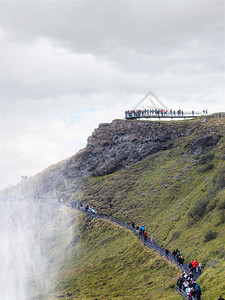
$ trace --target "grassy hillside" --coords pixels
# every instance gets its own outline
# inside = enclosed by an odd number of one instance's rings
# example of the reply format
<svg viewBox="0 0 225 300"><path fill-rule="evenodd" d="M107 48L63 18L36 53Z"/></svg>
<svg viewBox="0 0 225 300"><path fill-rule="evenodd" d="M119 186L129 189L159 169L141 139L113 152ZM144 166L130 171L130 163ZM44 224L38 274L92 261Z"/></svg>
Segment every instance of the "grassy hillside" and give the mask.
<svg viewBox="0 0 225 300"><path fill-rule="evenodd" d="M142 245L142 244L135 235L119 226L103 220L91 220L87 218L85 214L74 211L71 211L75 216L79 231L80 237L79 241L72 247L68 251L58 277L58 283L56 288L48 299L55 299L56 296L65 296L66 299L100 299L157 299L183 299L173 289L174 284L180 271L173 266L169 264L161 257Z"/></svg>
<svg viewBox="0 0 225 300"><path fill-rule="evenodd" d="M176 148L156 153L135 164L128 169L123 169L112 174L100 177L90 177L84 181L74 196L77 200L95 206L100 214L111 215L128 223L133 221L137 224L145 224L148 233L153 235L157 243L172 250L178 247L188 262L193 258L201 261L206 272L199 280L204 293L210 299L214 299L221 294L225 295L225 285L223 281L225 274L224 261L225 255L225 155L224 118L208 120L205 124L198 120L190 121L197 128L191 136L179 138L176 142ZM210 142L216 135L221 137L216 145ZM202 131L204 126L204 134L208 131L207 138L202 139ZM174 122L174 126L180 126L180 122ZM198 144L200 140L202 146L199 151Z"/></svg>

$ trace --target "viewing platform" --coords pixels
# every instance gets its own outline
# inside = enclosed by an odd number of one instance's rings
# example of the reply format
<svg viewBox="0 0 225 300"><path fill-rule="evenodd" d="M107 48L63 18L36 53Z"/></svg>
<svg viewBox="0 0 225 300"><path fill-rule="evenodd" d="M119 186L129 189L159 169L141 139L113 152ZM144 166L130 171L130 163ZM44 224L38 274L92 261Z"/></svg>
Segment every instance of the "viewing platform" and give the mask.
<svg viewBox="0 0 225 300"><path fill-rule="evenodd" d="M200 116L208 116L208 112L206 108L201 112L196 112L193 110L190 112L184 112L183 110L179 109L180 110L169 109L153 92L149 91L137 104L137 105L130 110L125 111L125 119L129 120L136 119L151 119L155 118L162 119L193 119ZM145 100L150 102L150 106L143 106L142 104ZM141 105L142 105L142 109L140 109Z"/></svg>
<svg viewBox="0 0 225 300"><path fill-rule="evenodd" d="M192 119L203 115L207 116L208 115L207 110L202 112L193 112L195 111L189 112L185 112L180 110L176 111L171 111L156 109L146 109L144 110L129 110L125 111L125 119L129 120L136 119L150 119L154 118L163 119Z"/></svg>

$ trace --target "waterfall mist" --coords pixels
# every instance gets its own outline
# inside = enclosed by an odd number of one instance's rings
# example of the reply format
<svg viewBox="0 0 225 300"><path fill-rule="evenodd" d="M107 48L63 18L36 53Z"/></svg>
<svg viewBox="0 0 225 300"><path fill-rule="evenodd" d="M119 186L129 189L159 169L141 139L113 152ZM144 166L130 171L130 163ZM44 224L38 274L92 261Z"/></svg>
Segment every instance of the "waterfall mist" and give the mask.
<svg viewBox="0 0 225 300"><path fill-rule="evenodd" d="M0 252L0 264L1 268L0 277L0 299L9 300L33 300L46 299L49 292L54 289L61 264L62 265L66 248L73 239L74 221L69 215L70 209L64 206L59 206L58 203L39 203L32 201L15 201L5 200L0 202L0 239L1 243Z"/></svg>

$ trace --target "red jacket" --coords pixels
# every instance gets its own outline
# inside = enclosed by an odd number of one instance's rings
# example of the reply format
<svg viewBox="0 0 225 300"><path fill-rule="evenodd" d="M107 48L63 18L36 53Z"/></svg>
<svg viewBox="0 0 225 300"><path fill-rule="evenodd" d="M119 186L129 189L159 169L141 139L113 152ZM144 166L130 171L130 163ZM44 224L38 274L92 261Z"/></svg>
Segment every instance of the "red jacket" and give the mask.
<svg viewBox="0 0 225 300"><path fill-rule="evenodd" d="M198 262L199 261L195 260L193 266L194 268L198 267Z"/></svg>

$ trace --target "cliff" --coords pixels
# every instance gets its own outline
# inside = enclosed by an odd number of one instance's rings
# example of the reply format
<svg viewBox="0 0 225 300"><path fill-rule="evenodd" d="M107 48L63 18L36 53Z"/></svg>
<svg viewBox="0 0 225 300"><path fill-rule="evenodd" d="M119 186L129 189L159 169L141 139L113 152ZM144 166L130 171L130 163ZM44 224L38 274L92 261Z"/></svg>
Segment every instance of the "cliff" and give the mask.
<svg viewBox="0 0 225 300"><path fill-rule="evenodd" d="M66 163L64 172L67 177L87 176L90 174L94 176L101 176L112 173L116 171L129 166L151 154L176 147L176 142L179 138L192 135L195 132L201 130L201 137L197 138L193 141L192 150L201 152L204 147L208 145L216 145L222 135L217 134L218 129L214 126L210 127L206 126L201 120L197 121L167 122L128 121L120 120L116 120L109 124L100 124L98 128L93 132L92 136L88 138L87 147L71 158Z"/></svg>
<svg viewBox="0 0 225 300"><path fill-rule="evenodd" d="M52 193L56 190L72 192L75 192L78 184L80 183L80 179L90 176L101 176L112 173L121 169L127 168L151 154L177 147L184 137L192 137L186 147L187 152L201 153L205 147L217 144L221 137L221 126L224 126L223 118L220 113L208 118L199 118L195 120L183 121L158 122L152 121L139 121L135 120L131 121L119 120L115 120L110 123L100 124L98 128L94 130L93 134L88 138L86 147L73 156L57 164L53 165L34 176L22 182L9 190L15 194L20 193L30 196Z"/></svg>

